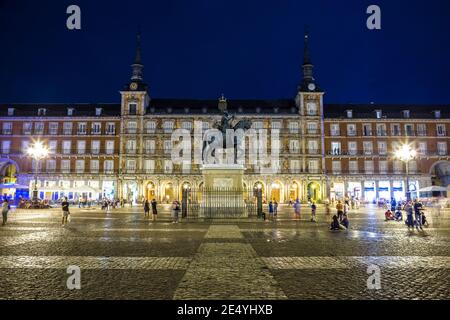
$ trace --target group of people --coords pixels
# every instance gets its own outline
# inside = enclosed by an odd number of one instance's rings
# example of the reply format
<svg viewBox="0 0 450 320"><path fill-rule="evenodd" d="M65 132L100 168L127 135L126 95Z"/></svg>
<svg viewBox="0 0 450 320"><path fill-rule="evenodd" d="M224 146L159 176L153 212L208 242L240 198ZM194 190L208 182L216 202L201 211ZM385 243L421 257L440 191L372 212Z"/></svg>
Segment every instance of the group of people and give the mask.
<svg viewBox="0 0 450 320"><path fill-rule="evenodd" d="M394 220L397 221L402 221L403 217L402 210L406 212L406 218L405 223L408 229L415 229L423 231L423 226L428 226L428 222L425 215L424 210L425 210L423 205L417 198L413 201L409 200L403 203L396 203L394 199L391 202L391 208L385 212L385 220L388 221Z"/></svg>
<svg viewBox="0 0 450 320"><path fill-rule="evenodd" d="M336 207L337 214L332 217L332 221L330 226L330 230L345 230L349 228L349 222L348 215L351 205L350 206L350 201L349 199L345 199L343 203L341 200L338 200Z"/></svg>
<svg viewBox="0 0 450 320"><path fill-rule="evenodd" d="M152 211L152 221L156 221L158 212L157 211L157 201L154 199L152 199L149 203L148 199L145 199L143 204L144 210L144 217L146 218L150 218L150 207Z"/></svg>

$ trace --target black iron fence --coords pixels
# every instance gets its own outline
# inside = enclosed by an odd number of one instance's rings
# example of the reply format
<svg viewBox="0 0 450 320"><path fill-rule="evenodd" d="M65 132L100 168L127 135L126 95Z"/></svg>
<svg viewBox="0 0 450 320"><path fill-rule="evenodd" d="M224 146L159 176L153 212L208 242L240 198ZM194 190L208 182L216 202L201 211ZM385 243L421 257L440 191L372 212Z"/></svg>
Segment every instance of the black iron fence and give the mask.
<svg viewBox="0 0 450 320"><path fill-rule="evenodd" d="M195 189L189 188L185 188L182 193L181 206L181 213L183 218L192 219L211 219L224 218L228 219L233 218L246 218L251 217L255 218L262 216L262 193L260 189L228 188L204 188Z"/></svg>

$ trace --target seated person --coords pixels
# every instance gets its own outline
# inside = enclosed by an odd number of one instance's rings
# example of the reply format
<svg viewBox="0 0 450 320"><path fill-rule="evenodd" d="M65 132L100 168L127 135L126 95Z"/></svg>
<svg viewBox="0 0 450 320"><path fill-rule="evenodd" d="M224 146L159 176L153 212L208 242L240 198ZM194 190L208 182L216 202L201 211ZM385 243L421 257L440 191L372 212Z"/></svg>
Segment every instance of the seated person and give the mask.
<svg viewBox="0 0 450 320"><path fill-rule="evenodd" d="M395 219L393 215L391 210L388 209L385 213L385 219L386 221L393 220Z"/></svg>
<svg viewBox="0 0 450 320"><path fill-rule="evenodd" d="M331 226L330 225L330 230L340 230L340 225L337 215L334 215L332 219Z"/></svg>
<svg viewBox="0 0 450 320"><path fill-rule="evenodd" d="M343 218L341 222L341 225L347 229L349 228L349 222L347 214L344 214Z"/></svg>
<svg viewBox="0 0 450 320"><path fill-rule="evenodd" d="M403 220L403 216L401 210L398 209L395 213L395 216L394 217L396 221L401 221Z"/></svg>

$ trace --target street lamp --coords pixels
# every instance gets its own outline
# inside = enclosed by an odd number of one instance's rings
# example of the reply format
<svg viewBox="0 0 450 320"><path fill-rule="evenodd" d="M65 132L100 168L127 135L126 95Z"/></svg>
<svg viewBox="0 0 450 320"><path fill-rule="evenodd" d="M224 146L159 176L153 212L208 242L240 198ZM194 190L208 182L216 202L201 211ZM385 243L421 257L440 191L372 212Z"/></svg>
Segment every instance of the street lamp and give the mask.
<svg viewBox="0 0 450 320"><path fill-rule="evenodd" d="M406 180L407 178L406 187L406 197L408 201L412 199L411 198L409 188L409 162L416 157L417 153L416 150L412 149L410 145L408 144L404 144L396 151L395 152L395 158L399 160L400 160L406 164Z"/></svg>
<svg viewBox="0 0 450 320"><path fill-rule="evenodd" d="M43 145L43 143L39 141L35 141L33 145L28 148L27 152L30 157L34 160L35 160L35 174L33 194L33 199L32 197L33 202L37 202L38 196L37 181L37 177L39 165L39 161L47 157L49 153L49 151L47 147Z"/></svg>

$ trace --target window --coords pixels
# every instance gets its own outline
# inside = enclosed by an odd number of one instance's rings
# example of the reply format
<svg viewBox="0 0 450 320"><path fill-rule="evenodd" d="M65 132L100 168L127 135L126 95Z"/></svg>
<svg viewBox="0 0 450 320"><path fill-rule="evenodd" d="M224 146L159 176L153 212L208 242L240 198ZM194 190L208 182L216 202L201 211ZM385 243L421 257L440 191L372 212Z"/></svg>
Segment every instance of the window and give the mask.
<svg viewBox="0 0 450 320"><path fill-rule="evenodd" d="M419 142L418 144L418 148L417 150L418 154L422 155L426 155L427 153L427 142Z"/></svg>
<svg viewBox="0 0 450 320"><path fill-rule="evenodd" d="M107 123L106 132L107 135L114 135L115 133L115 123Z"/></svg>
<svg viewBox="0 0 450 320"><path fill-rule="evenodd" d="M414 174L417 173L417 162L414 160L412 160L408 162L408 166L409 172L410 173Z"/></svg>
<svg viewBox="0 0 450 320"><path fill-rule="evenodd" d="M38 116L45 116L46 114L46 109L44 108L39 108L38 111Z"/></svg>
<svg viewBox="0 0 450 320"><path fill-rule="evenodd" d="M92 122L92 126L91 133L93 135L97 135L101 134L101 123L97 122L93 123Z"/></svg>
<svg viewBox="0 0 450 320"><path fill-rule="evenodd" d="M63 141L63 152L61 153L66 154L71 154L71 141Z"/></svg>
<svg viewBox="0 0 450 320"><path fill-rule="evenodd" d="M401 134L400 124L392 124L391 127L391 135L396 136L400 136Z"/></svg>
<svg viewBox="0 0 450 320"><path fill-rule="evenodd" d="M291 153L298 153L300 149L300 144L298 140L290 140L289 143L289 148Z"/></svg>
<svg viewBox="0 0 450 320"><path fill-rule="evenodd" d="M375 114L377 119L381 119L382 117L382 110L375 110Z"/></svg>
<svg viewBox="0 0 450 320"><path fill-rule="evenodd" d="M131 140L127 140L126 145L126 153L132 154L136 153L136 146L137 148L136 140L130 139Z"/></svg>
<svg viewBox="0 0 450 320"><path fill-rule="evenodd" d="M66 135L71 135L72 133L73 124L70 122L65 122L63 125L63 134Z"/></svg>
<svg viewBox="0 0 450 320"><path fill-rule="evenodd" d="M439 110L435 110L434 113L434 117L437 119L441 118L441 111Z"/></svg>
<svg viewBox="0 0 450 320"><path fill-rule="evenodd" d="M403 170L403 162L399 160L394 160L393 164L393 168L394 174L401 174Z"/></svg>
<svg viewBox="0 0 450 320"><path fill-rule="evenodd" d="M136 134L137 132L137 122L128 122L127 125L127 133L130 134Z"/></svg>
<svg viewBox="0 0 450 320"><path fill-rule="evenodd" d="M23 140L21 143L21 147L22 153L26 154L28 152L29 144L30 143L29 140Z"/></svg>
<svg viewBox="0 0 450 320"><path fill-rule="evenodd" d="M348 142L348 154L351 155L356 155L357 153L357 142L353 141L349 141L351 142Z"/></svg>
<svg viewBox="0 0 450 320"><path fill-rule="evenodd" d="M348 124L347 127L347 132L348 136L356 136L357 132L356 128L356 124Z"/></svg>
<svg viewBox="0 0 450 320"><path fill-rule="evenodd" d="M145 140L145 153L150 154L154 154L155 150L155 140Z"/></svg>
<svg viewBox="0 0 450 320"><path fill-rule="evenodd" d="M164 173L172 173L173 165L171 160L164 160Z"/></svg>
<svg viewBox="0 0 450 320"><path fill-rule="evenodd" d="M56 122L53 122L49 123L49 134L52 135L57 135L58 133L58 123Z"/></svg>
<svg viewBox="0 0 450 320"><path fill-rule="evenodd" d="M299 132L299 123L296 121L290 121L288 125L289 131L289 132L294 134Z"/></svg>
<svg viewBox="0 0 450 320"><path fill-rule="evenodd" d="M103 109L101 108L96 108L95 111L95 115L97 116L101 116L102 114Z"/></svg>
<svg viewBox="0 0 450 320"><path fill-rule="evenodd" d="M427 131L426 126L425 124L417 124L417 134L420 136L425 136L427 135Z"/></svg>
<svg viewBox="0 0 450 320"><path fill-rule="evenodd" d="M335 174L340 174L341 172L341 161L337 160L338 161L334 160L336 161L332 161L332 172Z"/></svg>
<svg viewBox="0 0 450 320"><path fill-rule="evenodd" d="M437 151L438 155L447 155L447 142L438 142L437 145Z"/></svg>
<svg viewBox="0 0 450 320"><path fill-rule="evenodd" d="M77 143L77 153L80 154L85 154L86 148L86 141L82 140L78 140Z"/></svg>
<svg viewBox="0 0 450 320"><path fill-rule="evenodd" d="M382 174L386 174L388 171L388 162L385 160L380 160L379 163L379 173Z"/></svg>
<svg viewBox="0 0 450 320"><path fill-rule="evenodd" d="M146 159L144 162L144 169L146 173L153 173L155 168L155 161L150 159Z"/></svg>
<svg viewBox="0 0 450 320"><path fill-rule="evenodd" d="M182 129L184 129L190 131L192 130L192 122L190 121L183 121L182 124Z"/></svg>
<svg viewBox="0 0 450 320"><path fill-rule="evenodd" d="M363 136L372 136L372 125L370 124L364 124L363 127Z"/></svg>
<svg viewBox="0 0 450 320"><path fill-rule="evenodd" d="M339 124L331 124L330 126L330 130L331 136L339 136L340 134L340 129Z"/></svg>
<svg viewBox="0 0 450 320"><path fill-rule="evenodd" d="M370 141L364 141L363 144L363 150L365 155L372 155L373 151L373 143Z"/></svg>
<svg viewBox="0 0 450 320"><path fill-rule="evenodd" d="M365 172L367 174L373 174L374 170L374 162L371 160L367 160L364 162Z"/></svg>
<svg viewBox="0 0 450 320"><path fill-rule="evenodd" d="M51 159L46 161L46 171L49 173L55 172L56 170L56 160L53 160Z"/></svg>
<svg viewBox="0 0 450 320"><path fill-rule="evenodd" d="M171 133L173 130L174 126L174 122L172 121L164 121L163 124L163 128L165 133Z"/></svg>
<svg viewBox="0 0 450 320"><path fill-rule="evenodd" d="M256 129L263 129L264 127L263 122L261 121L257 121L253 122L253 128Z"/></svg>
<svg viewBox="0 0 450 320"><path fill-rule="evenodd" d="M437 127L437 135L440 136L445 136L446 134L446 129L444 124L438 124Z"/></svg>
<svg viewBox="0 0 450 320"><path fill-rule="evenodd" d="M317 115L318 111L317 113L317 104L314 102L308 102L306 106L307 106L307 115L309 116L313 116Z"/></svg>
<svg viewBox="0 0 450 320"><path fill-rule="evenodd" d="M99 154L100 152L100 141L98 140L92 140L91 143L91 153L94 154Z"/></svg>
<svg viewBox="0 0 450 320"><path fill-rule="evenodd" d="M3 140L2 143L2 149L1 153L4 154L9 154L10 152L11 141L5 140Z"/></svg>
<svg viewBox="0 0 450 320"><path fill-rule="evenodd" d="M387 136L386 124L377 124L376 126L377 132L377 136Z"/></svg>
<svg viewBox="0 0 450 320"><path fill-rule="evenodd" d="M15 108L8 108L8 116L14 116Z"/></svg>
<svg viewBox="0 0 450 320"><path fill-rule="evenodd" d="M308 150L309 154L317 154L319 150L318 149L318 141L316 140L309 140L308 143Z"/></svg>
<svg viewBox="0 0 450 320"><path fill-rule="evenodd" d="M11 135L12 133L12 123L8 122L4 122L3 124L3 128L2 133L4 135Z"/></svg>
<svg viewBox="0 0 450 320"><path fill-rule="evenodd" d="M403 118L410 118L410 110L403 110L402 112Z"/></svg>
<svg viewBox="0 0 450 320"><path fill-rule="evenodd" d="M67 116L73 116L74 112L74 108L67 108Z"/></svg>
<svg viewBox="0 0 450 320"><path fill-rule="evenodd" d="M85 160L76 160L76 172L79 173L84 173L85 164Z"/></svg>
<svg viewBox="0 0 450 320"><path fill-rule="evenodd" d="M84 123L78 123L78 127L77 132L78 135L85 135L87 132L87 124L83 122Z"/></svg>
<svg viewBox="0 0 450 320"><path fill-rule="evenodd" d="M37 122L36 124L35 122L35 127L34 134L39 135L43 135L44 131L44 123L42 122Z"/></svg>
<svg viewBox="0 0 450 320"><path fill-rule="evenodd" d="M334 155L340 155L342 154L341 143L339 142L331 142L331 154Z"/></svg>
<svg viewBox="0 0 450 320"><path fill-rule="evenodd" d="M317 160L309 160L308 163L308 168L310 173L318 173L319 171L319 164Z"/></svg>
<svg viewBox="0 0 450 320"><path fill-rule="evenodd" d="M130 103L128 106L129 115L136 115L137 113L137 104L135 103Z"/></svg>
<svg viewBox="0 0 450 320"><path fill-rule="evenodd" d="M352 174L357 174L358 172L358 161L354 160L350 160L352 161L349 161L349 173Z"/></svg>
<svg viewBox="0 0 450 320"><path fill-rule="evenodd" d="M42 172L42 161L37 161L34 159L32 159L32 168L33 172Z"/></svg>
<svg viewBox="0 0 450 320"><path fill-rule="evenodd" d="M90 172L93 173L98 173L99 171L99 160L91 160L90 163Z"/></svg>
<svg viewBox="0 0 450 320"><path fill-rule="evenodd" d="M387 153L387 142L383 141L379 141L378 144L378 153L381 155L386 155Z"/></svg>
<svg viewBox="0 0 450 320"><path fill-rule="evenodd" d="M129 173L134 173L136 170L136 160L130 160L130 159L126 161L126 171Z"/></svg>
<svg viewBox="0 0 450 320"><path fill-rule="evenodd" d="M301 172L300 161L301 160L290 160L290 172L293 173L299 173Z"/></svg>
<svg viewBox="0 0 450 320"><path fill-rule="evenodd" d="M31 134L32 132L32 123L28 122L24 122L26 123L23 123L23 134Z"/></svg>
<svg viewBox="0 0 450 320"><path fill-rule="evenodd" d="M282 122L279 120L273 120L271 123L271 129L281 129L282 127Z"/></svg>
<svg viewBox="0 0 450 320"><path fill-rule="evenodd" d="M146 122L146 132L149 133L154 133L156 129L156 122L154 121L150 121Z"/></svg>
<svg viewBox="0 0 450 320"><path fill-rule="evenodd" d="M54 154L58 153L57 152L57 148L58 142L56 140L53 140L49 141L48 145L49 153Z"/></svg>
<svg viewBox="0 0 450 320"><path fill-rule="evenodd" d="M309 134L313 134L313 135L318 133L318 129L317 129L318 127L316 122L308 122L307 125L307 133Z"/></svg>
<svg viewBox="0 0 450 320"><path fill-rule="evenodd" d="M414 126L411 124L406 124L405 127L405 134L408 136L414 136Z"/></svg>
<svg viewBox="0 0 450 320"><path fill-rule="evenodd" d="M170 140L165 140L164 143L164 152L167 154L171 153L172 147L172 141Z"/></svg>
<svg viewBox="0 0 450 320"><path fill-rule="evenodd" d="M116 143L112 140L108 140L110 141L106 141L106 154L110 154L108 155L114 154L115 144Z"/></svg>
<svg viewBox="0 0 450 320"><path fill-rule="evenodd" d="M112 160L105 160L103 164L104 166L104 172L107 173L113 173L114 171L114 161Z"/></svg>
<svg viewBox="0 0 450 320"><path fill-rule="evenodd" d="M70 160L61 160L61 172L64 173L69 173L70 171Z"/></svg>
<svg viewBox="0 0 450 320"><path fill-rule="evenodd" d="M353 110L346 110L347 118L353 118Z"/></svg>

